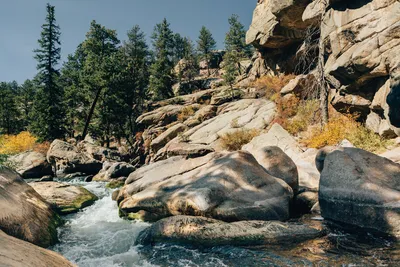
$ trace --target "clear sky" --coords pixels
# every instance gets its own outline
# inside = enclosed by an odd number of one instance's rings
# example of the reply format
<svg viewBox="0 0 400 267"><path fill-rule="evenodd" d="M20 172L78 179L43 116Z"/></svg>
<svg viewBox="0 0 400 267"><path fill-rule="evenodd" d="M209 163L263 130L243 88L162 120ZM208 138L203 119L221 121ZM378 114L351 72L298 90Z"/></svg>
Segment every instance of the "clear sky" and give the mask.
<svg viewBox="0 0 400 267"><path fill-rule="evenodd" d="M62 60L65 60L68 54L73 53L78 44L83 41L88 30L91 20L95 19L99 23L109 28L117 30L120 41L126 39L126 32L134 25L138 24L148 37L151 33L155 24L160 22L165 16L171 24L172 30L195 40L202 25L210 29L216 40L219 48L223 48L223 42L225 34L229 27L227 21L230 14L238 14L242 22L247 29L251 23L252 13L256 5L257 0L0 0L0 81L10 81L15 80L20 84L27 78L32 79L36 73L36 62L33 58L33 49L38 47L37 41L40 36L41 26L44 22L46 13L45 6L47 2L55 6L57 23L61 26Z"/></svg>

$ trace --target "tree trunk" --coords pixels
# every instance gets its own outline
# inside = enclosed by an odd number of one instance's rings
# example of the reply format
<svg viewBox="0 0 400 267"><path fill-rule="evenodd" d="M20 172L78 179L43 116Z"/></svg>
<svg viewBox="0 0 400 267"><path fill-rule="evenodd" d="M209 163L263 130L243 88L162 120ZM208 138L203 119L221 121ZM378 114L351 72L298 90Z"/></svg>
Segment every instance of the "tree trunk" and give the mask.
<svg viewBox="0 0 400 267"><path fill-rule="evenodd" d="M320 34L319 45L318 65L317 67L318 75L318 79L320 95L320 107L322 119L322 124L325 125L329 122L329 87L328 82L325 76L324 68L325 64L325 59L324 55L325 51L325 42L324 38ZM324 20L324 16L322 16L321 21L321 27ZM325 5L325 9L327 5L327 3L326 2Z"/></svg>
<svg viewBox="0 0 400 267"><path fill-rule="evenodd" d="M84 140L88 132L88 127L89 129L90 122L92 118L96 105L101 93L102 89L100 87L97 91L94 101L93 101L88 115L86 120L84 130L82 136L82 140Z"/></svg>

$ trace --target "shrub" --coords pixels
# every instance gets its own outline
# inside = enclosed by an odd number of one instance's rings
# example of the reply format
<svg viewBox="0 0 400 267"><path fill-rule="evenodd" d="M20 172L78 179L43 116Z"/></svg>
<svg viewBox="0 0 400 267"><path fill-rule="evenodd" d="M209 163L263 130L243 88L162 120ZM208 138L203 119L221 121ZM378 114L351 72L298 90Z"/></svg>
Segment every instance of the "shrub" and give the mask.
<svg viewBox="0 0 400 267"><path fill-rule="evenodd" d="M280 93L281 89L288 84L290 80L294 79L296 76L292 74L290 74L286 75L272 76L268 75L261 77L254 82L253 85L257 90L265 90L266 95L266 98L271 99L276 93Z"/></svg>
<svg viewBox="0 0 400 267"><path fill-rule="evenodd" d="M260 134L260 131L255 129L241 129L230 133L227 133L220 137L220 140L222 148L227 150L230 151L236 151L241 149L243 145L248 144L252 139Z"/></svg>
<svg viewBox="0 0 400 267"><path fill-rule="evenodd" d="M319 100L304 100L299 103L297 110L297 114L290 120L285 121L283 127L290 133L294 135L299 133L308 129L308 127L317 123L321 120L321 113L319 107Z"/></svg>
<svg viewBox="0 0 400 267"><path fill-rule="evenodd" d="M37 139L28 132L22 132L17 135L6 135L2 137L0 144L0 154L4 154L9 155L15 154L29 150L33 149L35 145Z"/></svg>
<svg viewBox="0 0 400 267"><path fill-rule="evenodd" d="M193 107L189 106L185 106L178 115L178 120L182 122L189 118L190 117L195 114L195 109L194 111Z"/></svg>
<svg viewBox="0 0 400 267"><path fill-rule="evenodd" d="M336 145L344 139L349 140L354 146L371 152L378 153L382 151L391 144L391 141L383 139L378 135L369 130L352 118L343 115L339 115L332 118L326 126L312 129L309 136L303 140L306 145L313 148L319 148L330 145Z"/></svg>
<svg viewBox="0 0 400 267"><path fill-rule="evenodd" d="M36 143L33 148L33 151L35 151L46 155L49 149L50 149L50 144L51 146L50 142L44 142L42 143Z"/></svg>

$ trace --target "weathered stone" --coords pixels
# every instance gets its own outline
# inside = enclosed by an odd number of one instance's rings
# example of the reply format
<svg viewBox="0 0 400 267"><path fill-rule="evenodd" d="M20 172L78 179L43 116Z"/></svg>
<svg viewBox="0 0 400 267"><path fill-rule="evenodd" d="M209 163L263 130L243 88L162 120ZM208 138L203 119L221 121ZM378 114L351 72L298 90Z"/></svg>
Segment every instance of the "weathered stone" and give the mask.
<svg viewBox="0 0 400 267"><path fill-rule="evenodd" d="M365 126L370 130L378 134L380 129L381 121L382 120L380 116L374 112L371 112L368 116L366 120Z"/></svg>
<svg viewBox="0 0 400 267"><path fill-rule="evenodd" d="M389 139L398 137L397 136L397 135L387 120L382 120L379 127L379 135L383 137Z"/></svg>
<svg viewBox="0 0 400 267"><path fill-rule="evenodd" d="M316 83L315 77L312 73L307 75L299 75L295 77L297 78L292 79L287 85L282 88L281 93L282 94L287 94L291 93L297 95L301 95L305 94L310 93L312 92L312 88L314 87Z"/></svg>
<svg viewBox="0 0 400 267"><path fill-rule="evenodd" d="M103 162L107 160L110 161L121 161L121 154L119 151L110 149L100 146L94 144L90 142L84 141L82 141L77 144L77 147L80 153L84 154L88 157Z"/></svg>
<svg viewBox="0 0 400 267"><path fill-rule="evenodd" d="M29 184L33 189L49 203L51 203L55 205L57 212L63 215L66 214L78 212L79 210L91 205L99 198L83 187L71 185L65 183L53 182L34 182Z"/></svg>
<svg viewBox="0 0 400 267"><path fill-rule="evenodd" d="M151 148L155 153L164 146L170 141L181 133L185 132L188 128L187 126L181 123L179 123L175 125L166 130L166 131L153 140L151 144Z"/></svg>
<svg viewBox="0 0 400 267"><path fill-rule="evenodd" d="M51 165L47 161L46 156L41 153L33 151L27 151L29 152L24 152L14 156L10 156L9 160L13 166L15 166L16 171L24 178L40 178L47 175L52 175L53 173Z"/></svg>
<svg viewBox="0 0 400 267"><path fill-rule="evenodd" d="M136 180L132 195L126 190L131 190L128 180L119 197L119 207L124 214L134 214L135 218L147 220L155 220L173 215L192 215L210 217L227 221L250 220L286 220L289 216L289 204L293 196L292 189L283 181L268 174L258 163L252 155L246 152L240 151L232 153L218 153L212 156L209 162L190 171L169 177L162 177L152 176L157 182L141 188L140 183L147 183L146 179ZM162 164L156 172L167 171ZM195 159L202 163L204 159ZM194 167L200 163L193 163Z"/></svg>
<svg viewBox="0 0 400 267"><path fill-rule="evenodd" d="M261 166L271 175L284 181L292 188L294 193L296 194L298 190L299 185L297 168L295 164L290 157L285 154L279 147L271 146L261 147L257 148L249 146L248 152L252 154Z"/></svg>
<svg viewBox="0 0 400 267"><path fill-rule="evenodd" d="M0 260L1 266L14 267L36 267L40 266L53 267L73 267L75 266L62 256L53 251L41 248L32 244L5 234L4 232L0 230Z"/></svg>
<svg viewBox="0 0 400 267"><path fill-rule="evenodd" d="M249 45L251 43L257 47L270 48L280 48L285 47L300 41L304 38L304 31L308 26L308 24L302 21L302 14L309 2L302 0L302 1L286 0L282 1L270 0L268 1L264 1L258 4L254 12L252 22L246 36L246 41Z"/></svg>
<svg viewBox="0 0 400 267"><path fill-rule="evenodd" d="M47 161L56 166L57 174L64 175L69 173L82 172L88 174L95 174L99 172L102 167L102 163L99 161L91 157L85 153L81 153L78 148L68 143L64 142L60 140L54 140L51 145L49 150L47 154Z"/></svg>
<svg viewBox="0 0 400 267"><path fill-rule="evenodd" d="M31 187L21 178L19 174L7 168L0 166L0 229L6 233L13 236L43 247L47 247L54 244L57 240L57 233L56 228L60 222L58 215L54 213L50 205Z"/></svg>
<svg viewBox="0 0 400 267"><path fill-rule="evenodd" d="M219 144L221 136L238 128L261 130L266 128L275 117L276 110L276 106L273 102L263 99L245 99L219 106L216 117L210 119L203 122L199 125L189 130L182 135L169 142L165 147L158 151L155 160L161 160L171 156L181 155L191 157L204 155L213 151L219 151L223 150Z"/></svg>
<svg viewBox="0 0 400 267"><path fill-rule="evenodd" d="M275 123L270 129L267 133L254 138L249 144L243 146L242 150L252 151L256 150L261 147L272 146L276 146L280 148L291 158L295 161L303 151L299 146L296 140L284 129L279 124Z"/></svg>
<svg viewBox="0 0 400 267"><path fill-rule="evenodd" d="M298 223L287 223L272 221L242 221L230 223L203 217L183 216L174 216L159 221L139 234L137 243L146 245L149 244L171 242L171 243L186 244L190 245L208 247L228 245L245 246L270 245L277 245L290 244L320 237L324 235L324 231L312 228L306 225Z"/></svg>
<svg viewBox="0 0 400 267"><path fill-rule="evenodd" d="M370 229L400 237L400 165L389 160L378 156L369 152L354 148L343 148L340 150L335 150L327 155L324 161L321 176L319 194L319 201L322 216L327 220L332 220L338 222L363 228Z"/></svg>
<svg viewBox="0 0 400 267"><path fill-rule="evenodd" d="M128 177L131 173L135 171L136 168L132 165L124 162L114 162L116 163L109 162L105 162L101 171L93 177L92 181L109 181L123 177Z"/></svg>
<svg viewBox="0 0 400 267"><path fill-rule="evenodd" d="M391 160L392 161L396 163L400 164L400 147L398 147L391 150L387 151L384 153L379 156L381 156Z"/></svg>
<svg viewBox="0 0 400 267"><path fill-rule="evenodd" d="M294 197L294 212L298 214L305 214L310 213L315 204L318 203L318 192L308 191L299 194Z"/></svg>

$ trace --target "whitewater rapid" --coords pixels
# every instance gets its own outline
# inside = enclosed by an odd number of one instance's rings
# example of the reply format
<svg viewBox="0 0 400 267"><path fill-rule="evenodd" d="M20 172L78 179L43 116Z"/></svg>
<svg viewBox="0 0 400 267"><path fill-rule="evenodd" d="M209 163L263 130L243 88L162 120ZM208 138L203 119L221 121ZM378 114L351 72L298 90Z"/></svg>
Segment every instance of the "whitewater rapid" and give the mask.
<svg viewBox="0 0 400 267"><path fill-rule="evenodd" d="M111 190L105 188L104 183L81 183L84 187L98 196L99 200L93 205L76 214L65 216L66 224L59 228L59 237L60 243L53 247L52 249L60 253L72 262L80 266L93 267L148 266L153 266L140 256L134 243L138 233L150 225L142 222L134 222L121 219L118 215L118 208L116 202L111 199Z"/></svg>

